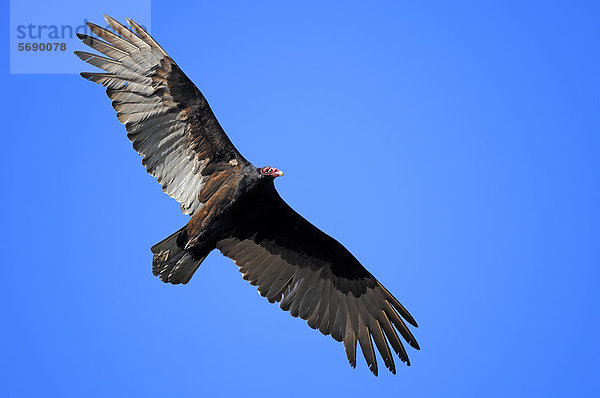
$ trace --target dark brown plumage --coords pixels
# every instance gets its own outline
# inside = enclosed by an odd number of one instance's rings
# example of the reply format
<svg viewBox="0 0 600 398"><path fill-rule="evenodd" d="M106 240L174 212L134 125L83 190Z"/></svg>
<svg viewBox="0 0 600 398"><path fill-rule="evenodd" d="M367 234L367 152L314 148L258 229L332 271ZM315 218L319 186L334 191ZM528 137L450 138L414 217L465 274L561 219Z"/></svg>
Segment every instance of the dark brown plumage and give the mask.
<svg viewBox="0 0 600 398"><path fill-rule="evenodd" d="M222 129L202 94L158 44L135 22L128 20L131 30L107 16L106 21L116 34L93 24L87 25L100 39L82 34L78 35L83 42L106 56L77 51L76 56L108 73L84 72L83 77L106 86L119 120L126 125L128 135L148 172L156 178L165 192L179 202L184 213L191 215L190 223L153 247L153 273L163 281L176 284L189 282L195 271L210 252L216 248L236 262L245 280L258 287L259 293L271 302L279 302L282 309L307 321L308 325L343 343L350 363L355 367L357 341L372 372L378 374L374 343L388 369L395 374L395 364L389 345L403 362L410 363L398 333L413 348L420 349L406 322L416 327L417 323L404 307L372 276L345 247L300 216L281 199L274 186L274 179L283 173L271 167L256 168L238 152Z"/></svg>

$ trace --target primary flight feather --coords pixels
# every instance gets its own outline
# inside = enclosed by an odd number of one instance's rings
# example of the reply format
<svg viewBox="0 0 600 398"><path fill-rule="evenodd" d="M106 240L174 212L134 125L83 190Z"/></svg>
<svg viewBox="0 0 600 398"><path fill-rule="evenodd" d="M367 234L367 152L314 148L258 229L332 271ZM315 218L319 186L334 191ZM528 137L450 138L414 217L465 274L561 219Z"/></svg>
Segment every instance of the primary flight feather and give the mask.
<svg viewBox="0 0 600 398"><path fill-rule="evenodd" d="M107 72L83 72L83 77L106 87L118 118L126 127L128 135L148 172L158 180L164 191L179 202L183 212L192 216L188 224L152 248L153 257L152 270L162 281L174 284L187 283L202 262L212 250L217 249L235 262L244 278L257 287L260 294L290 313L307 321L308 325L343 343L350 364L355 368L357 342L370 369L377 376L378 370L373 341L389 371L396 373L391 347L403 362L410 363L399 334L413 348L420 349L406 322L416 327L416 321L394 296L373 277L343 245L307 221L284 202L274 187L274 179L284 173L273 167L256 168L238 152L221 127L202 94L161 47L140 25L128 19L131 30L107 15L105 19L114 32L88 22L88 27L97 37L78 34L83 43L104 55L75 51L77 57Z"/></svg>

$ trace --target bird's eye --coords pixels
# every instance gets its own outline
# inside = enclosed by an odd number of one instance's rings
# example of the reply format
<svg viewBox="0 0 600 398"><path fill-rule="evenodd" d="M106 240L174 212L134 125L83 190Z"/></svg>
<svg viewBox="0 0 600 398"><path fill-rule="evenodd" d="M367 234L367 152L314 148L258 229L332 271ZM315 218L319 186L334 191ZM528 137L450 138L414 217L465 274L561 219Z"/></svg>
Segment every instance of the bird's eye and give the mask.
<svg viewBox="0 0 600 398"><path fill-rule="evenodd" d="M270 172L272 171L271 168L265 168L263 172L266 174L272 173Z"/></svg>

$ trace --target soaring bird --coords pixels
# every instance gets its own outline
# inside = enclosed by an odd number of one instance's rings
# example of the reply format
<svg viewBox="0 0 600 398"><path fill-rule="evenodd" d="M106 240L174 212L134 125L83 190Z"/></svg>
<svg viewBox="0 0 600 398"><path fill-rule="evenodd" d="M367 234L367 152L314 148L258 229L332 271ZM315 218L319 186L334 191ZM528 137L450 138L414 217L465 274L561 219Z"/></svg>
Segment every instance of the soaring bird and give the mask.
<svg viewBox="0 0 600 398"><path fill-rule="evenodd" d="M78 58L106 72L82 72L80 76L104 86L121 123L125 124L128 135L148 172L161 184L164 192L179 202L182 212L191 216L187 225L152 247L152 271L161 281L173 284L186 284L210 252L217 249L235 262L243 276L271 303L278 302L281 308L306 321L310 327L343 343L350 365L355 368L357 341L371 371L377 376L378 369L373 342L388 369L395 374L396 370L390 346L402 361L410 365L408 355L398 334L417 351L420 347L405 322L417 328L417 323L400 302L340 243L313 225L291 208L280 196L274 186L274 179L284 174L275 167L255 167L240 154L223 130L203 95L159 44L137 22L127 19L130 29L109 16L104 17L114 32L89 22L88 27L95 36L78 34L81 42L104 55L75 51Z"/></svg>

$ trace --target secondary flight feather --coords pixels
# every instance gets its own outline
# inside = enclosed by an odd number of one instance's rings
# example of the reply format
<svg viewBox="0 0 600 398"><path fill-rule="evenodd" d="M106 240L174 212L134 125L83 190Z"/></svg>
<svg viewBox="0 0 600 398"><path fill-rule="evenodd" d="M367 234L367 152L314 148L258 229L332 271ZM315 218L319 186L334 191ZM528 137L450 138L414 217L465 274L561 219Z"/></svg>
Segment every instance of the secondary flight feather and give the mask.
<svg viewBox="0 0 600 398"><path fill-rule="evenodd" d="M371 371L377 376L376 348L390 372L397 372L390 347L404 363L411 365L401 339L416 349L420 347L406 323L416 327L416 321L395 297L375 279L343 245L311 224L284 202L275 189L274 180L284 173L273 167L255 167L241 155L224 132L203 95L162 48L139 24L127 19L130 29L106 15L106 21L114 32L89 22L88 27L95 36L77 34L84 43L103 55L76 50L77 57L106 72L82 72L83 77L104 86L120 121L125 124L128 135L148 172L161 184L164 192L178 201L183 212L192 217L187 225L152 247L152 270L162 281L174 284L187 283L210 252L217 249L235 262L244 278L257 287L260 294L294 316L306 320L309 326L343 343L350 365L356 367L356 351L359 346Z"/></svg>

